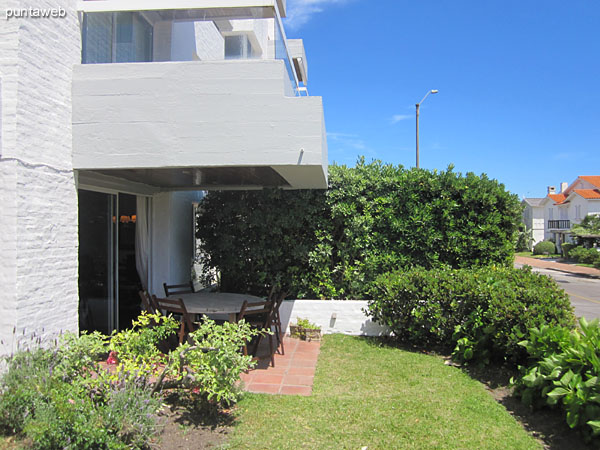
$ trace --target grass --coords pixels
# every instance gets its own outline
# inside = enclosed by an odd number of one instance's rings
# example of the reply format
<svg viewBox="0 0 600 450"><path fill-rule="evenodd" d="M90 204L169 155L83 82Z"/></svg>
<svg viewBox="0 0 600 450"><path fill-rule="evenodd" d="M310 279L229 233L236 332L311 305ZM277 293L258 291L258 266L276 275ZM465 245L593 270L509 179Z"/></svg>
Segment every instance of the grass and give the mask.
<svg viewBox="0 0 600 450"><path fill-rule="evenodd" d="M545 259L549 258L554 259L562 258L562 255L558 254L540 255L535 255L534 256L532 252L517 252L516 251L515 256L519 256L528 257L539 259Z"/></svg>
<svg viewBox="0 0 600 450"><path fill-rule="evenodd" d="M507 449L529 449L541 447L492 397L479 382L472 379L459 369L445 365L442 358L403 350L382 345L378 340L330 334L324 338L319 359L312 397L247 394L238 406L238 422L225 448L316 449L387 449L391 448L422 449Z"/></svg>

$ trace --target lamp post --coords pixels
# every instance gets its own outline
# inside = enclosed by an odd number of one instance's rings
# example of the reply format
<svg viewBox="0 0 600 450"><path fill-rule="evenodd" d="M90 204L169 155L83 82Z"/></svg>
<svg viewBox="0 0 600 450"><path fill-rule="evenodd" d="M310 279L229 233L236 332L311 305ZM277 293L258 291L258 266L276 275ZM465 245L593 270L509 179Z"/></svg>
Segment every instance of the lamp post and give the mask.
<svg viewBox="0 0 600 450"><path fill-rule="evenodd" d="M425 100L429 94L435 94L439 92L439 91L435 89L427 92L426 94L420 102L416 104L416 168L419 168L419 116L420 106Z"/></svg>

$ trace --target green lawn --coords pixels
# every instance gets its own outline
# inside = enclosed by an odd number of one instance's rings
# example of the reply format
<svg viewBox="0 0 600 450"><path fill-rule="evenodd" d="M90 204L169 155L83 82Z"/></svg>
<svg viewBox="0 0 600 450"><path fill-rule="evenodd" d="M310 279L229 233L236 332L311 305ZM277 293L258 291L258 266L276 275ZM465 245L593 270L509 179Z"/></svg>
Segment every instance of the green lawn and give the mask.
<svg viewBox="0 0 600 450"><path fill-rule="evenodd" d="M560 254L539 255L535 255L534 256L532 252L517 252L516 251L515 256L521 256L534 258L539 259L543 259L550 258L555 259L562 258L562 255Z"/></svg>
<svg viewBox="0 0 600 450"><path fill-rule="evenodd" d="M318 364L312 397L278 396L247 394L238 406L238 423L228 440L227 448L310 449L388 449L393 448L418 449L528 449L541 447L486 391L483 385L467 376L457 368L446 366L441 358L383 346L376 340L330 334L324 339Z"/></svg>

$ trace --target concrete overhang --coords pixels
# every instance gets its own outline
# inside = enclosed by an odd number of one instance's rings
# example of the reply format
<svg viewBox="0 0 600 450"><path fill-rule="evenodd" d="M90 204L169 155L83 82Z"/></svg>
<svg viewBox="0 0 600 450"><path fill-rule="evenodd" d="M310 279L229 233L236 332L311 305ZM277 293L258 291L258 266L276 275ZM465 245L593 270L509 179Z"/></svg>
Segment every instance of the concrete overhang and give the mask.
<svg viewBox="0 0 600 450"><path fill-rule="evenodd" d="M193 15L193 11L202 10L204 14L211 13L216 17L227 17L233 15L242 14L243 18L273 17L276 4L281 17L285 17L286 11L286 0L171 0L167 1L163 0L77 0L77 10L81 12L110 12L133 11L187 11ZM206 19L206 15L198 18Z"/></svg>
<svg viewBox="0 0 600 450"><path fill-rule="evenodd" d="M293 61L295 70L297 75L300 82L307 84L308 80L308 67L306 55L305 50L302 39L288 39L287 42L290 55Z"/></svg>
<svg viewBox="0 0 600 450"><path fill-rule="evenodd" d="M321 97L285 97L285 83L289 83L283 62L278 60L247 60L241 61L104 64L76 65L73 76L73 169L117 177L163 189L244 189L270 187L289 189L327 188L327 144Z"/></svg>

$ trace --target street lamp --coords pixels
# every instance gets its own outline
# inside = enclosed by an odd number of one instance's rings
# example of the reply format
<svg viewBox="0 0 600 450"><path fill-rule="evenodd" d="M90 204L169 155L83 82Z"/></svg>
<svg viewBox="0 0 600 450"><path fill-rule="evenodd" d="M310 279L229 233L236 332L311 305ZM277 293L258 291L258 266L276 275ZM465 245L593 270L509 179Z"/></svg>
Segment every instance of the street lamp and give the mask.
<svg viewBox="0 0 600 450"><path fill-rule="evenodd" d="M429 94L435 94L439 92L436 88L427 92L426 94L420 102L416 104L416 168L419 168L419 114L420 106L425 100Z"/></svg>

